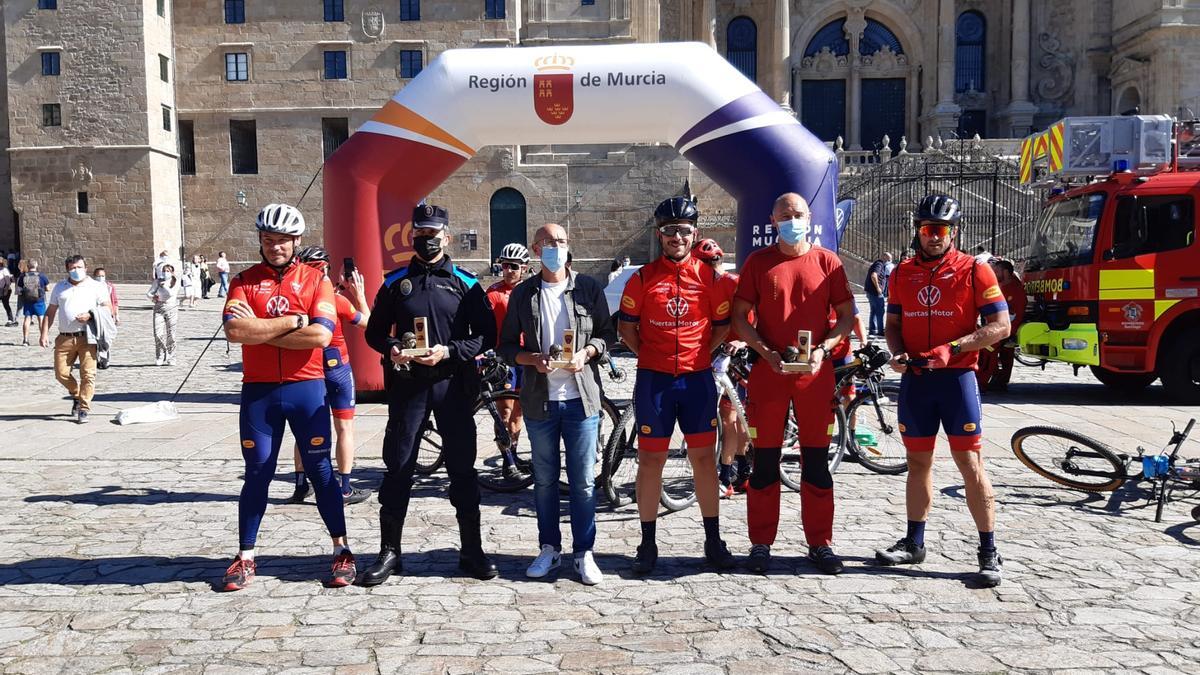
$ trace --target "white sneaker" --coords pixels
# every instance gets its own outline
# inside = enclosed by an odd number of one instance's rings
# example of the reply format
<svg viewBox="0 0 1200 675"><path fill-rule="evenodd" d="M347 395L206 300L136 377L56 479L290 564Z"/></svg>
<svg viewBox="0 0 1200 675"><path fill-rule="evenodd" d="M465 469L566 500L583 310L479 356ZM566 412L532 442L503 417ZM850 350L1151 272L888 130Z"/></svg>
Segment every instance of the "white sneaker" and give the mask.
<svg viewBox="0 0 1200 675"><path fill-rule="evenodd" d="M593 553L589 550L584 552L582 556L575 558L574 563L575 571L579 576L581 583L591 586L600 584L603 580L603 574L594 561Z"/></svg>
<svg viewBox="0 0 1200 675"><path fill-rule="evenodd" d="M162 366L164 363L164 359L162 358L156 358L155 365L158 366Z"/></svg>
<svg viewBox="0 0 1200 675"><path fill-rule="evenodd" d="M526 576L530 578L542 578L560 566L561 558L560 553L551 545L542 545L539 555L533 561L527 569Z"/></svg>

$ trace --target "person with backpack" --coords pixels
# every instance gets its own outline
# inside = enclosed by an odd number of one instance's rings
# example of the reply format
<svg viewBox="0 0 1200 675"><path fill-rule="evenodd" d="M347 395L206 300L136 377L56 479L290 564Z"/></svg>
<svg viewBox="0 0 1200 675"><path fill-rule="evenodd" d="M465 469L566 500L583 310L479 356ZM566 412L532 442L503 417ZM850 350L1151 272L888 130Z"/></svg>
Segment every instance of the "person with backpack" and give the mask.
<svg viewBox="0 0 1200 675"><path fill-rule="evenodd" d="M29 328L31 323L36 324L36 328L39 333L44 332L46 328L45 322L46 308L45 299L50 280L45 275L38 271L38 261L30 259L27 263L27 271L20 275L17 282L19 299L21 303L22 323L22 346L29 346Z"/></svg>

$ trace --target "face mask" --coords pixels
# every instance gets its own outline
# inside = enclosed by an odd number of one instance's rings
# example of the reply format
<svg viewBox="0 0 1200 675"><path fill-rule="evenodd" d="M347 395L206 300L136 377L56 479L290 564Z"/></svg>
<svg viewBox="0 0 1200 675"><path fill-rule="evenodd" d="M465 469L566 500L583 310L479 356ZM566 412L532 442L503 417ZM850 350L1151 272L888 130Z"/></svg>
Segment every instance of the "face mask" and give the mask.
<svg viewBox="0 0 1200 675"><path fill-rule="evenodd" d="M567 260L569 250L568 246L561 245L557 247L543 247L540 254L540 259L544 267L553 273L557 273L564 268Z"/></svg>
<svg viewBox="0 0 1200 675"><path fill-rule="evenodd" d="M101 275L94 277L97 281L101 283L105 283L106 281L106 276L102 275Z"/></svg>
<svg viewBox="0 0 1200 675"><path fill-rule="evenodd" d="M414 238L414 249L417 255L422 259L426 261L430 261L437 257L442 251L442 243L440 237L432 236L418 236Z"/></svg>
<svg viewBox="0 0 1200 675"><path fill-rule="evenodd" d="M789 245L795 245L810 232L811 228L809 219L802 219L794 218L779 223L777 227L780 239Z"/></svg>
<svg viewBox="0 0 1200 675"><path fill-rule="evenodd" d="M172 273L164 273L163 278L164 282L169 282L174 279L174 274Z"/></svg>
<svg viewBox="0 0 1200 675"><path fill-rule="evenodd" d="M72 281L79 282L83 280L86 275L85 271L81 269L76 268L70 270L69 273L70 278Z"/></svg>

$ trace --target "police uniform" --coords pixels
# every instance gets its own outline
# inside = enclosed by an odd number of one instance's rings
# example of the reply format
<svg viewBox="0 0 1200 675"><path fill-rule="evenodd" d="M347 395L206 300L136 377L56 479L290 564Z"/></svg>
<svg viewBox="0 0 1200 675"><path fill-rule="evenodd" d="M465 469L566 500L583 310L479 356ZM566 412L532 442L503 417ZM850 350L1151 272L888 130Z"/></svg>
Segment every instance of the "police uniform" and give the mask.
<svg viewBox="0 0 1200 675"><path fill-rule="evenodd" d="M480 494L474 465L477 453L473 406L480 387L474 358L496 342L495 320L485 292L473 275L456 267L445 253L435 263L428 263L415 255L407 266L388 273L377 295L365 335L369 346L384 355L389 412L382 453L386 471L379 493L382 543L379 566L388 549L399 555L401 533L410 498L422 424L433 414L442 440L444 459L450 479L449 497L456 510L462 543L460 566L480 577L489 578L496 573L481 548L480 521ZM398 336L414 331L414 317L426 317L429 344L449 347L448 356L433 367L411 362L408 370L393 370L389 355L393 346L402 347ZM444 228L448 221L447 210L434 206L418 206L413 215L414 228ZM390 569L380 579L378 574L364 581L378 583L387 578Z"/></svg>

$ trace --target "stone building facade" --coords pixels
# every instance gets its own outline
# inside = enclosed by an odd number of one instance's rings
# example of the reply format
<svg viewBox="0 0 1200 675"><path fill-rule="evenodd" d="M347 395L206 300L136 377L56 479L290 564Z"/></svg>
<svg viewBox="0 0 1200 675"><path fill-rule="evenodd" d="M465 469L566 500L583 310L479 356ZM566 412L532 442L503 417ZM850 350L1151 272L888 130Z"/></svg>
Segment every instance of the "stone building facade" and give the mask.
<svg viewBox="0 0 1200 675"><path fill-rule="evenodd" d="M6 0L0 50L7 68L0 89L8 106L0 126L0 247L20 246L27 256L54 261L79 250L108 267L113 278L140 279L156 251L227 253L236 261L258 259L251 224L258 207L271 201L300 201L317 239L322 233L320 167L325 157L417 72L446 49L694 40L712 45L827 143L841 137L847 149L896 148L903 136L911 153L929 136L1017 137L1066 115L1109 114L1138 106L1142 111L1189 115L1200 107L1200 0L627 0L249 0ZM429 198L452 208L456 256L482 267L506 241L519 240L545 221L569 224L581 268L595 269L617 254L643 260L654 254L647 216L659 198L686 190L699 196L707 231L732 246L733 202L670 147L628 145L486 147Z"/></svg>

